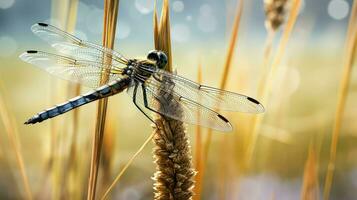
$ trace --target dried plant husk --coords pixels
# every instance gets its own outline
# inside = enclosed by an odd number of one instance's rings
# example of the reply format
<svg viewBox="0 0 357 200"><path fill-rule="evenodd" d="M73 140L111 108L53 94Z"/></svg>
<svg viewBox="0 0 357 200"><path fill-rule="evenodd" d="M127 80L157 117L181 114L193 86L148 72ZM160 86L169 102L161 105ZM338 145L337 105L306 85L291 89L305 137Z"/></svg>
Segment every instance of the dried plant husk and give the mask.
<svg viewBox="0 0 357 200"><path fill-rule="evenodd" d="M154 126L154 135L153 142L156 144L153 150L154 156L154 161L156 164L156 171L153 178L154 182L154 200L183 200L192 199L193 193L195 171L192 167L191 147L186 133L186 129L183 122L165 116L157 115L155 120L156 126ZM172 59L170 33L169 10L169 4L168 0L163 1L162 15L159 24L157 19L156 8L154 14L154 30L155 48L164 52L168 57L168 64L166 69L172 73ZM158 96L166 95L168 102L173 96L162 91L170 91L169 84L161 84L159 90L162 93ZM170 101L173 103L170 106L174 111L178 115L182 114L182 109L176 101ZM165 80L162 82L170 82L170 80Z"/></svg>
<svg viewBox="0 0 357 200"><path fill-rule="evenodd" d="M286 9L288 1L289 0L264 0L264 6L266 18L265 23L265 25L268 30L275 31L281 27L285 20Z"/></svg>

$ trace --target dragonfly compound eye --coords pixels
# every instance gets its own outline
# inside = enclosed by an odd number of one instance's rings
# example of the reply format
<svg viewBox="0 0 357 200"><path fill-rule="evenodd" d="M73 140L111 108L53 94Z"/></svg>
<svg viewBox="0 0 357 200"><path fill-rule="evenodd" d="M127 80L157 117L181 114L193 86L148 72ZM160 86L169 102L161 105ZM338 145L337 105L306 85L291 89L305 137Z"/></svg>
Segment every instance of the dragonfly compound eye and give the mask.
<svg viewBox="0 0 357 200"><path fill-rule="evenodd" d="M159 61L159 52L155 50L153 50L149 52L147 56L147 59L157 62Z"/></svg>
<svg viewBox="0 0 357 200"><path fill-rule="evenodd" d="M152 51L150 51L147 57L147 59L151 60L156 62L157 66L162 69L165 67L168 61L166 54L160 51L154 50Z"/></svg>
<svg viewBox="0 0 357 200"><path fill-rule="evenodd" d="M161 69L165 67L168 62L168 59L165 53L160 51L158 54L159 56L159 63L158 65Z"/></svg>

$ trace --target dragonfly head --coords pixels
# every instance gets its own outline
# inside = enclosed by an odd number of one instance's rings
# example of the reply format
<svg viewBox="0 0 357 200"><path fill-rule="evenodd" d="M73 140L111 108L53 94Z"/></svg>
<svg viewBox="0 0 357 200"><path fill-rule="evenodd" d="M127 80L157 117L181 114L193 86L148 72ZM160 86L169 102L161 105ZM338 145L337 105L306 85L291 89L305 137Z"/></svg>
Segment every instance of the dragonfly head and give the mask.
<svg viewBox="0 0 357 200"><path fill-rule="evenodd" d="M167 63L168 63L168 59L165 53L161 51L153 50L149 52L147 56L147 59L151 60L156 62L157 66L161 69L164 69Z"/></svg>

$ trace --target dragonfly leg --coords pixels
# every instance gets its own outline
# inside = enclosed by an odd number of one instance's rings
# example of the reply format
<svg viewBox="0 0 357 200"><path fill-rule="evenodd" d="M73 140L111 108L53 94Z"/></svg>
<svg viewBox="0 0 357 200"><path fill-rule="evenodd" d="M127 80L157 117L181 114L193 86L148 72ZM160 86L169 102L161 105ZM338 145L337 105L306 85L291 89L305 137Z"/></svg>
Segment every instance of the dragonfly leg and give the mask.
<svg viewBox="0 0 357 200"><path fill-rule="evenodd" d="M159 112L149 107L148 103L147 98L146 90L144 85L141 85L143 93L143 98L145 107L150 110L160 115L161 115Z"/></svg>
<svg viewBox="0 0 357 200"><path fill-rule="evenodd" d="M136 97L138 85L137 83L134 87L133 96L133 102L136 107L151 121L155 124L156 127L158 127L156 123L149 115L145 113L142 109L136 102Z"/></svg>

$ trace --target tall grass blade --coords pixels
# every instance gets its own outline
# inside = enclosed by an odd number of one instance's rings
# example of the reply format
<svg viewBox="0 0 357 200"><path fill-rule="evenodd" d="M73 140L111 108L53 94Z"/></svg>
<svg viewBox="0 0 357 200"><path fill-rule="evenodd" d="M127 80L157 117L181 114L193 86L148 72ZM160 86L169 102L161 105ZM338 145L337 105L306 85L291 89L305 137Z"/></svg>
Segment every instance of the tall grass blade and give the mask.
<svg viewBox="0 0 357 200"><path fill-rule="evenodd" d="M125 165L123 168L110 185L101 198L103 200L108 198L108 196L115 186L119 181L122 176L135 159L145 147L148 143L150 141L151 141L154 135L154 133L152 133L143 144L139 149L130 159ZM159 43L157 41L159 33L158 22L156 8L156 2L155 0L154 9L153 21L154 23L154 32L155 48L158 48L155 46Z"/></svg>
<svg viewBox="0 0 357 200"><path fill-rule="evenodd" d="M200 200L201 198L202 188L203 184L202 182L202 178L204 175L204 169L202 165L203 164L202 155L203 146L202 145L202 130L201 126L196 125L196 132L195 136L196 140L195 147L195 161L194 163L197 173L195 177L195 183L193 200ZM201 63L199 63L198 70L197 82L200 83L202 82L202 67ZM198 111L197 116L197 118L200 119L200 114Z"/></svg>
<svg viewBox="0 0 357 200"><path fill-rule="evenodd" d="M22 153L21 150L21 145L18 136L18 132L14 116L12 116L7 108L4 97L5 97L5 88L4 90L3 85L0 81L0 116L9 140L13 149L13 151L15 154L18 169L20 170L21 179L25 192L26 199L33 199L28 177L27 175L25 166Z"/></svg>
<svg viewBox="0 0 357 200"><path fill-rule="evenodd" d="M65 156L62 155L64 144L67 139L64 134L67 130L66 129L67 127L62 125L66 122L63 118L61 118L51 120L50 124L51 128L51 150L52 152L46 167L44 169L51 171L52 175L52 199L59 199L64 198L65 192L66 187L63 187L63 183L66 181L63 174L64 170ZM70 0L52 0L51 11L51 18L53 22L57 22L56 26L63 29L67 30L68 26L67 25L69 18L69 10ZM66 95L67 91L67 87L64 87L59 81L55 79L51 79L51 104L55 104ZM46 176L49 173L45 171L44 175ZM44 178L44 184L46 184L46 180ZM40 193L39 196L43 196ZM74 12L74 8L72 12ZM73 23L71 26L73 27Z"/></svg>
<svg viewBox="0 0 357 200"><path fill-rule="evenodd" d="M288 20L283 32L282 37L279 43L277 51L273 59L271 67L268 74L267 73L267 78L263 78L262 80L266 80L265 86L261 89L259 98L261 99L261 102L266 103L270 94L272 86L272 82L275 78L277 70L280 64L284 54L286 52L286 48L291 34L294 27L300 10L301 0L293 0L291 9L288 18ZM248 142L249 143L247 148L246 159L246 168L250 165L255 148L256 142L258 135L259 130L264 116L254 116L252 122L251 136Z"/></svg>
<svg viewBox="0 0 357 200"><path fill-rule="evenodd" d="M330 149L330 156L326 175L324 189L324 199L328 200L330 196L330 193L333 181L333 177L335 169L336 160L337 148L343 117L346 102L348 94L348 90L350 82L353 63L354 63L357 50L357 25L356 27L357 19L357 1L354 1L352 12L350 18L348 30L347 32L346 47L343 63L344 66L342 74L342 78L340 84L336 109L334 120L332 135L332 139Z"/></svg>
<svg viewBox="0 0 357 200"><path fill-rule="evenodd" d="M103 173L102 174L101 179L102 189L104 189L109 186L112 174L111 175L112 167L112 161L114 156L114 152L116 129L116 124L113 122L115 121L109 112L107 115L107 120L104 131L105 133L103 144L102 154L101 163L101 169ZM110 109L107 110L110 111Z"/></svg>
<svg viewBox="0 0 357 200"><path fill-rule="evenodd" d="M66 126L67 130L63 130L70 133L72 137L66 138L68 137L63 137L64 141L68 140L70 144L70 149L69 153L64 161L64 165L61 167L64 175L61 181L62 181L61 186L62 190L61 198L79 198L77 187L71 187L71 183L74 182L74 186L80 183L78 179L77 174L76 167L78 163L77 154L76 149L77 151L77 138L79 115L79 109L75 109L73 112L72 118L71 120L72 126ZM78 5L78 0L68 0L68 6L66 10L65 28L66 32L73 34L76 26ZM67 95L70 99L74 96L78 96L80 92L80 85L76 84L73 89L73 85L69 84L67 86Z"/></svg>
<svg viewBox="0 0 357 200"><path fill-rule="evenodd" d="M318 200L319 198L319 194L318 167L317 156L316 151L314 145L311 144L309 148L307 160L306 159L305 165L303 178L303 182L301 194L301 200Z"/></svg>
<svg viewBox="0 0 357 200"><path fill-rule="evenodd" d="M237 1L237 7L231 35L227 53L224 65L224 70L221 79L220 85L220 89L225 89L228 79L228 77L232 62L237 43L240 24L243 11L244 4L244 0L239 0L239 4ZM212 130L208 129L207 135L206 139L204 143L203 153L203 157L202 170L205 171L206 164L208 159L208 155L211 143L212 137ZM203 182L203 176L201 182ZM223 146L225 145L221 144L223 148ZM222 143L224 140L223 138Z"/></svg>
<svg viewBox="0 0 357 200"><path fill-rule="evenodd" d="M92 146L92 151L90 167L90 174L89 178L87 200L94 200L96 194L97 180L99 168L101 151L102 146L106 115L108 99L104 99L98 101L97 115L96 126ZM104 15L103 42L103 46L113 49L117 20L119 0L104 0ZM101 78L101 83L105 83L108 82L108 74L103 74ZM111 60L106 60L105 58L104 63L110 64Z"/></svg>

